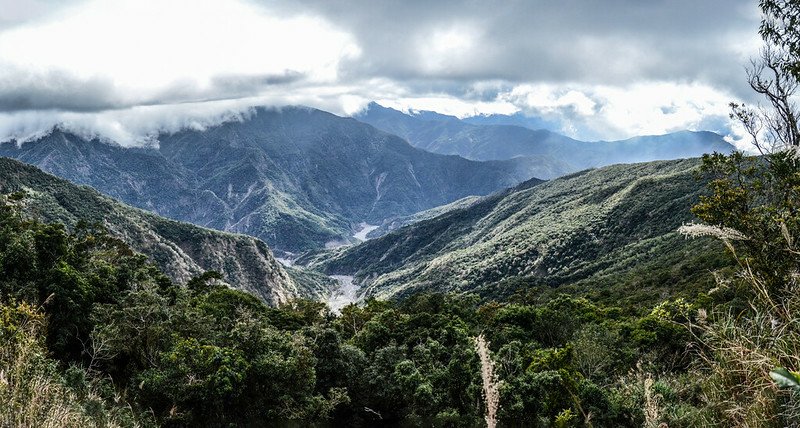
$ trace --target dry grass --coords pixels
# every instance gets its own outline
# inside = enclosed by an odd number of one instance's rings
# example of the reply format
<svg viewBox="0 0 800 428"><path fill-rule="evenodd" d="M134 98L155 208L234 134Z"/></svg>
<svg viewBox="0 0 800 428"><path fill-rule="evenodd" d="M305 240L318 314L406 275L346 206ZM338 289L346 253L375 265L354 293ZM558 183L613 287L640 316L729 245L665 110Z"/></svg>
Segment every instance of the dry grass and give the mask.
<svg viewBox="0 0 800 428"><path fill-rule="evenodd" d="M738 285L737 290L746 289L750 294L749 309L739 312L718 312L706 318L704 312L690 328L698 343L700 362L698 368L705 379L703 391L711 419L707 421L709 426L754 427L800 427L800 400L797 392L779 389L768 374L777 367L786 367L796 371L800 366L800 300L797 267L784 278L779 291L769 287L758 272L754 272L746 257L739 257L734 241L748 239L734 230L703 225L690 225L681 228L681 232L688 236L712 235L724 242L739 265L738 274L727 279L716 275L718 290ZM785 246L782 250L794 255L800 255L795 246L795 242L786 226L782 222L781 233Z"/></svg>
<svg viewBox="0 0 800 428"><path fill-rule="evenodd" d="M750 427L798 426L800 403L792 392L779 390L768 374L778 366L800 368L800 338L795 325L778 324L775 317L763 310L754 310L746 316L737 316L727 313L718 315L712 323L699 327L703 350L699 354L703 362L702 371L707 378L704 388L705 397L714 414L728 426Z"/></svg>
<svg viewBox="0 0 800 428"><path fill-rule="evenodd" d="M486 408L485 418L488 428L492 428L496 427L500 396L499 392L500 382L494 369L494 364L489 352L489 344L482 334L475 338L475 346L481 362L481 375L483 383L483 392Z"/></svg>
<svg viewBox="0 0 800 428"><path fill-rule="evenodd" d="M88 414L86 404L93 401L102 401L91 389L86 397L80 397L63 383L55 362L47 357L41 333L44 329L44 318L32 307L25 304L10 306L0 304L0 427L38 427L45 428L68 427L123 426L114 420L114 415L107 412L100 418L92 417Z"/></svg>
<svg viewBox="0 0 800 428"><path fill-rule="evenodd" d="M737 277L717 282L720 289L736 283L745 284L752 293L749 310L740 313L718 312L707 321L702 320L691 328L699 344L700 370L707 380L703 389L706 401L714 416L726 426L747 427L800 427L800 403L796 392L780 390L770 377L769 372L777 367L800 368L800 302L794 277L787 279L780 294L785 297L777 298L745 261L740 260L740 270Z"/></svg>

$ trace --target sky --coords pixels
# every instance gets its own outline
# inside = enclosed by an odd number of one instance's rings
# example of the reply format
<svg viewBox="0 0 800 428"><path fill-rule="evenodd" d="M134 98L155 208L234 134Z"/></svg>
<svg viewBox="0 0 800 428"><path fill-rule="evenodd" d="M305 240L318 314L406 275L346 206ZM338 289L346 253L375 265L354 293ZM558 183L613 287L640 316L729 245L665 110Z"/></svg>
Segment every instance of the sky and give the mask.
<svg viewBox="0 0 800 428"><path fill-rule="evenodd" d="M730 101L757 103L746 82L745 67L761 46L757 33L760 17L756 0L511 0L499 2L480 0L442 1L315 0L0 0L0 140L32 138L58 125L80 133L102 136L128 146L150 141L156 133L203 127L246 116L253 106L307 105L342 115L355 114L371 101L405 111L428 110L464 117L480 114L523 114L541 118L565 135L586 140L610 140L689 129L717 131L736 143L743 134L728 117Z"/></svg>

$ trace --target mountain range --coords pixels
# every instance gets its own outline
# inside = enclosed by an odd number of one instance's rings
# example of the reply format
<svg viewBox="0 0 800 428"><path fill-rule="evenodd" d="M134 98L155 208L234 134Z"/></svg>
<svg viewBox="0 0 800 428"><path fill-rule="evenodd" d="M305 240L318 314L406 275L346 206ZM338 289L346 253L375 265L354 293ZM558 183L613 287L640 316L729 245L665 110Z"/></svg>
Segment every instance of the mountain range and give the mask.
<svg viewBox="0 0 800 428"><path fill-rule="evenodd" d="M478 116L462 120L456 117L425 111L407 114L397 110L384 107L374 102L354 117L379 129L401 136L415 146L436 153L456 155L475 160L501 160L532 156L551 162L551 175L537 175L538 178L548 179L571 172L619 163L630 163L696 157L715 151L725 153L732 152L735 148L720 135L712 132L700 132L682 131L664 135L635 137L626 140L589 142L576 140L545 129L531 129L525 126L537 126L538 121L516 116Z"/></svg>
<svg viewBox="0 0 800 428"><path fill-rule="evenodd" d="M356 120L305 107L255 108L241 118L203 129L191 129L156 135L150 146L127 148L99 138L86 138L59 128L36 139L20 143L11 141L0 144L0 156L12 157L79 184L85 184L123 202L169 218L219 230L259 237L281 256L358 242L355 235L364 224L382 225L371 237L406 224L446 212L449 208L436 208L471 196L483 196L509 188L533 177L554 178L575 170L616 162L696 155L716 150L724 152L733 148L718 135L708 132L685 132L613 142L582 142L549 131L506 125L477 125L433 112L406 114L374 104ZM400 134L419 147L376 127ZM500 117L484 118L488 121L501 121Z"/></svg>
<svg viewBox="0 0 800 428"><path fill-rule="evenodd" d="M481 114L460 119L464 122L475 125L510 125L523 127L535 130L540 129L544 129L551 130L558 129L558 124L536 116L529 116L520 112L508 115L504 114Z"/></svg>
<svg viewBox="0 0 800 428"><path fill-rule="evenodd" d="M295 252L353 241L350 236L361 222L378 224L387 218L411 214L472 195L484 195L516 184L551 167L548 163L536 158L481 162L427 152L413 147L399 137L380 131L367 124L310 108L288 107L280 109L256 108L242 121L232 121L202 130L189 130L156 136L159 144L153 147L125 148L96 138L90 139L57 129L43 137L20 144L14 141L0 145L0 155L19 159L74 182L89 185L106 194L132 205L167 217L221 230L248 234L263 239L275 250Z"/></svg>

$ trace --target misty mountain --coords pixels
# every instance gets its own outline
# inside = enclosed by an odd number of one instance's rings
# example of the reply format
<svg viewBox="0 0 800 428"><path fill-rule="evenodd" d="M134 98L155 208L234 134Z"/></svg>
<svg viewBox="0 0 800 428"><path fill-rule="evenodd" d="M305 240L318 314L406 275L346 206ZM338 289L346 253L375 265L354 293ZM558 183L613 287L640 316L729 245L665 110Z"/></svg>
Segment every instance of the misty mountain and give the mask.
<svg viewBox="0 0 800 428"><path fill-rule="evenodd" d="M58 130L37 140L18 145L12 142L0 144L0 155L18 159L75 182L89 185L106 194L130 204L172 218L217 229L248 234L265 240L272 248L291 252L347 242L355 226L362 222L380 224L383 219L411 214L472 195L484 195L516 184L533 176L558 174L560 170L540 157L483 162L429 153L413 147L402 139L355 120L308 108L291 107L280 109L257 108L246 120L229 122L203 130L190 130L158 136L159 145L147 148L122 148L97 139L89 140Z"/></svg>
<svg viewBox="0 0 800 428"><path fill-rule="evenodd" d="M497 114L484 114L468 117L461 119L463 122L475 125L508 125L524 127L533 130L537 130L541 129L552 130L558 128L558 124L536 116L528 116L520 112L509 115Z"/></svg>
<svg viewBox="0 0 800 428"><path fill-rule="evenodd" d="M112 234L151 259L165 273L179 283L184 283L193 276L209 270L219 271L230 285L258 296L268 303L276 304L295 297L321 295L327 291L296 280L276 261L267 245L262 241L249 236L226 233L164 218L118 202L86 186L79 186L46 173L32 166L6 158L0 158L0 193L25 192L24 209L27 214L48 222L59 222L71 227L82 221L103 226Z"/></svg>
<svg viewBox="0 0 800 428"><path fill-rule="evenodd" d="M675 232L679 226L693 219L689 209L705 190L705 182L694 177L700 162L696 159L614 166L585 171L543 183L532 182L473 201L434 218L415 223L362 244L306 259L330 274L354 275L368 296L392 297L423 290L477 292L491 296L507 295L522 287L541 286L546 288L567 285L601 297L607 287L628 290L631 298L653 298L668 288L673 292L680 291L681 284L692 284L712 266L725 263L720 256L723 252L714 240L687 240Z"/></svg>
<svg viewBox="0 0 800 428"><path fill-rule="evenodd" d="M712 152L730 152L735 148L716 133L708 132L696 132L684 131L658 136L646 136L617 141L586 142L577 140L543 129L534 130L521 126L502 124L484 124L493 121L501 122L497 116L484 122L480 119L472 118L472 123L449 116L428 112L408 114L370 102L367 109L354 118L383 130L403 137L415 146L434 153L453 154L476 160L498 160L529 156L544 157L558 163L558 168L570 172L618 163L629 163L695 157Z"/></svg>
<svg viewBox="0 0 800 428"><path fill-rule="evenodd" d="M217 229L223 229L226 220L213 214L225 210L225 204L212 193L199 188L197 177L189 171L169 161L156 150L149 148L124 148L111 142L94 139L88 140L71 133L57 129L34 141L27 142L18 147L13 141L0 144L0 156L11 157L36 166L45 171L73 182L88 185L107 195L131 205L157 213L163 216Z"/></svg>

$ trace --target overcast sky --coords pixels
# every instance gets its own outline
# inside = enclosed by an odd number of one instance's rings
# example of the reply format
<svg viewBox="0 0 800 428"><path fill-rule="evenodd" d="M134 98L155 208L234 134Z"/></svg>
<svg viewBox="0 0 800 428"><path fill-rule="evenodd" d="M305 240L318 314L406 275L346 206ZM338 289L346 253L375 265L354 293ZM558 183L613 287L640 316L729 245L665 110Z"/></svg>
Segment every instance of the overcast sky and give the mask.
<svg viewBox="0 0 800 428"><path fill-rule="evenodd" d="M432 110L460 116L520 112L545 118L560 132L580 139L614 139L686 129L715 131L737 137L728 118L729 101L754 101L745 81L744 67L757 52L759 14L756 0L676 0L402 1L110 0L78 1L0 0L0 139L23 138L62 123L75 130L101 134L125 144L136 144L155 132L188 126L201 127L235 116L254 105L308 105L344 115L354 113L373 100L398 109Z"/></svg>

